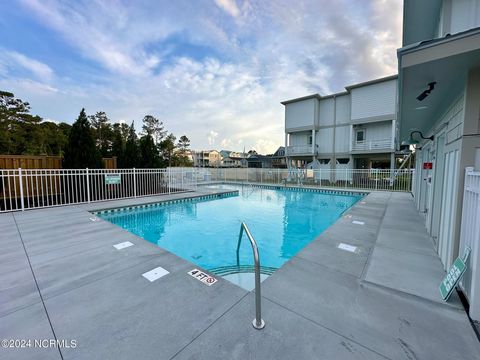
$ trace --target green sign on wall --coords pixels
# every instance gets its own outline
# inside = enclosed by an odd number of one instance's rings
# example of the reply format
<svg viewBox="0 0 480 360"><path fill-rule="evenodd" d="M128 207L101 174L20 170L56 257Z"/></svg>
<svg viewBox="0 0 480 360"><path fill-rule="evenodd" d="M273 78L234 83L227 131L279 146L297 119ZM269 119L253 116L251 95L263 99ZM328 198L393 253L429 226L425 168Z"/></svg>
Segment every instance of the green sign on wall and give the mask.
<svg viewBox="0 0 480 360"><path fill-rule="evenodd" d="M121 182L121 174L117 174L111 173L113 174L105 174L105 184L107 185L111 185L120 184Z"/></svg>
<svg viewBox="0 0 480 360"><path fill-rule="evenodd" d="M471 249L467 247L463 256L456 259L439 286L439 289L443 300L447 301L456 285L466 270L467 266L466 265L467 260L470 253Z"/></svg>

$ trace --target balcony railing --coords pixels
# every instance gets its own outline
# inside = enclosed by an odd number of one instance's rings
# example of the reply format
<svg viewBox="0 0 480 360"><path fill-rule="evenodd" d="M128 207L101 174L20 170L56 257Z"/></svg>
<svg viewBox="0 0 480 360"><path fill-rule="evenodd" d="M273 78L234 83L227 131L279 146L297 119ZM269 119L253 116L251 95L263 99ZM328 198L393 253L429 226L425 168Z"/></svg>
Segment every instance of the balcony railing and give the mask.
<svg viewBox="0 0 480 360"><path fill-rule="evenodd" d="M393 145L391 137L387 139L374 140L354 141L352 144L352 151L362 151L383 150L388 150L393 149Z"/></svg>
<svg viewBox="0 0 480 360"><path fill-rule="evenodd" d="M289 156L294 155L313 155L314 153L314 151L312 149L312 145L298 145L296 146L287 146L286 148L286 152Z"/></svg>

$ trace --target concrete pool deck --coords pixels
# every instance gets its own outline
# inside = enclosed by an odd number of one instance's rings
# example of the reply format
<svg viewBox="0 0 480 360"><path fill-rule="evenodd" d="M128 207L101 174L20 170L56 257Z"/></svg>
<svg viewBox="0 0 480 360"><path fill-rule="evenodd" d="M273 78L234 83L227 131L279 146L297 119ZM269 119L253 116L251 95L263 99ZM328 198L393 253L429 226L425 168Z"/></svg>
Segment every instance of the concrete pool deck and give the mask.
<svg viewBox="0 0 480 360"><path fill-rule="evenodd" d="M447 304L440 301L437 288L444 271L409 194L373 192L355 205L335 223L280 269L262 283L263 315L267 327L259 332L250 325L254 315L254 295L221 278L210 287L186 274L196 266L106 221L92 221L91 211L143 202L151 202L201 195L190 193L27 211L0 214L0 339L53 339L76 342L76 347L50 348L35 347L33 343L25 348L0 348L0 359L320 359L480 359L480 345L456 294ZM147 281L142 274L159 266L170 272L154 282ZM338 249L339 242L357 247L354 253ZM112 245L129 241L135 245L118 251Z"/></svg>

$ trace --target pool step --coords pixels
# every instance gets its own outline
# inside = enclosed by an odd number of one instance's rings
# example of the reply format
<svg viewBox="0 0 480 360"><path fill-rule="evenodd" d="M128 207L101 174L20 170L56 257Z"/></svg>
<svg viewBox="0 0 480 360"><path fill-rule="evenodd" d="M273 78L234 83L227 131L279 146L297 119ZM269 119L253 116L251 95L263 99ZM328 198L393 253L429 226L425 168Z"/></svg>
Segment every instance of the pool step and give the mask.
<svg viewBox="0 0 480 360"><path fill-rule="evenodd" d="M208 269L208 271L216 275L220 276L224 276L232 274L241 273L254 273L254 265L242 265L238 266L236 265L227 266L219 267ZM270 275L274 273L277 269L277 268L261 266L260 270L261 274Z"/></svg>

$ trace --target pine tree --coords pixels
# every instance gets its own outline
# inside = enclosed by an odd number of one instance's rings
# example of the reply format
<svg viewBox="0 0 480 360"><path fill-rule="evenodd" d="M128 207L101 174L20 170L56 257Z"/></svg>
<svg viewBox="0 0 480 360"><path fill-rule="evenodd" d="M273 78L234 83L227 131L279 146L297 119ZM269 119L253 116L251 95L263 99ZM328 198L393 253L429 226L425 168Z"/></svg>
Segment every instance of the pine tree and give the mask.
<svg viewBox="0 0 480 360"><path fill-rule="evenodd" d="M129 130L129 134L126 142L124 156L122 160L122 166L125 168L131 168L139 166L139 150L137 137L134 126L133 120Z"/></svg>
<svg viewBox="0 0 480 360"><path fill-rule="evenodd" d="M143 119L143 124L142 129L145 135L151 135L154 140L156 144L158 144L162 141L165 136L167 132L164 128L163 122L151 115L146 115Z"/></svg>
<svg viewBox="0 0 480 360"><path fill-rule="evenodd" d="M139 142L140 153L140 157L139 166L145 168L156 168L160 167L161 163L160 157L157 148L151 135L146 135L142 136Z"/></svg>
<svg viewBox="0 0 480 360"><path fill-rule="evenodd" d="M90 125L84 109L82 109L77 119L73 124L69 135L68 142L65 148L63 163L63 168L101 168L101 159L96 147L94 139L92 136Z"/></svg>
<svg viewBox="0 0 480 360"><path fill-rule="evenodd" d="M163 156L164 160L167 162L169 167L171 167L174 159L175 143L176 138L173 134L169 134L160 144L159 147Z"/></svg>
<svg viewBox="0 0 480 360"><path fill-rule="evenodd" d="M185 135L182 135L179 140L177 144L178 151L175 155L174 160L174 165L177 166L193 166L193 165L192 161L188 158L187 154L190 146L190 142L189 138Z"/></svg>
<svg viewBox="0 0 480 360"><path fill-rule="evenodd" d="M114 124L113 129L112 141L111 154L113 157L117 157L117 165L119 168L123 168L124 166L123 162L124 158L125 147L126 139L124 139L124 138L120 124Z"/></svg>
<svg viewBox="0 0 480 360"><path fill-rule="evenodd" d="M190 145L190 141L188 137L186 135L182 135L179 140L177 145L179 149L182 154L185 154L188 149Z"/></svg>
<svg viewBox="0 0 480 360"><path fill-rule="evenodd" d="M29 103L16 98L13 93L5 91L0 91L0 153L7 154L21 154L38 153L36 138L36 129L42 120L39 116L30 115L30 107Z"/></svg>
<svg viewBox="0 0 480 360"><path fill-rule="evenodd" d="M91 124L93 134L97 147L98 147L102 157L107 157L111 156L111 148L113 139L112 138L113 134L111 126L109 123L109 120L105 112L100 111L95 114L89 117Z"/></svg>

